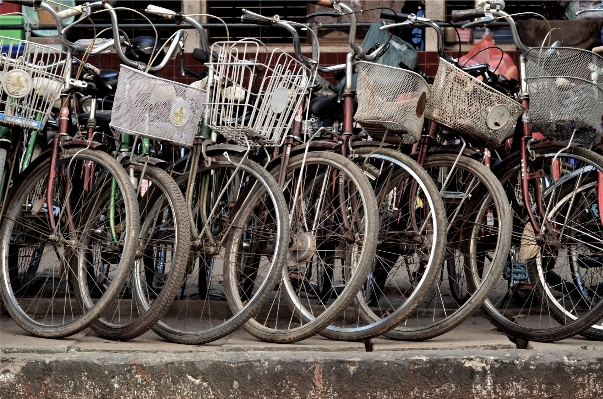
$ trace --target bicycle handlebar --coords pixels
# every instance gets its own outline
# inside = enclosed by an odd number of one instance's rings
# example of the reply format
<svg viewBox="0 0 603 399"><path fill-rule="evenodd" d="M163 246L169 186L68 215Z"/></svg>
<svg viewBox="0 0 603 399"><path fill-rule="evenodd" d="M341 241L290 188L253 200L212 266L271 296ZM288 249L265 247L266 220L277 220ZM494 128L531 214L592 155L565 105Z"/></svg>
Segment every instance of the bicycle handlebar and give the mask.
<svg viewBox="0 0 603 399"><path fill-rule="evenodd" d="M517 47L524 53L530 50L521 40L514 19L507 13L499 9L494 10L489 8L489 4L485 8L466 10L461 10L456 13L457 18L460 16L464 16L469 18L473 15L476 16L481 14L482 18L473 22L463 25L463 28L470 26L481 25L486 25L495 21L496 18L502 18L506 20L510 27L513 39ZM453 15L456 15L453 10Z"/></svg>
<svg viewBox="0 0 603 399"><path fill-rule="evenodd" d="M384 30L391 29L396 27L414 25L427 26L432 28L436 31L438 38L438 52L441 57L446 59L450 58L444 53L444 36L442 28L434 21L428 18L418 17L414 14L397 13L390 10L384 10L380 13L382 18L396 20L404 20L404 22L395 24L385 25L380 28L380 30Z"/></svg>
<svg viewBox="0 0 603 399"><path fill-rule="evenodd" d="M190 16L170 10L165 8L152 5L148 5L144 12L157 15L177 21L177 23L186 22L198 31L200 40L200 47L209 54L211 51L209 46L205 29L198 21Z"/></svg>

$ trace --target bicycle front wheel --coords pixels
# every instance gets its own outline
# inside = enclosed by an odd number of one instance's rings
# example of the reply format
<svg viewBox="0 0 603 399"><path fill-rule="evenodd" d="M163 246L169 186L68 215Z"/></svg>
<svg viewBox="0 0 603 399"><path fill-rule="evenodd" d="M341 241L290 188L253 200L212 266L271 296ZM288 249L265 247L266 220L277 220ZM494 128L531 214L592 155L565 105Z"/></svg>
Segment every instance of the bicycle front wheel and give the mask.
<svg viewBox="0 0 603 399"><path fill-rule="evenodd" d="M5 304L15 322L28 332L36 336L57 338L68 336L82 330L97 319L123 288L129 275L138 243L139 217L135 193L127 174L120 164L108 154L88 149L73 148L60 152L56 164L56 174L49 192L50 157L22 175L21 181L14 186L0 231L2 235L1 292ZM89 262L90 256L103 257L104 270L95 270L96 265ZM112 201L104 201L107 190L112 190ZM85 302L81 298L91 298Z"/></svg>
<svg viewBox="0 0 603 399"><path fill-rule="evenodd" d="M283 189L291 214L291 241L286 268L282 272L280 290L273 293L260 312L256 313L244 326L249 333L260 339L271 342L290 343L307 338L328 326L354 299L366 277L375 255L378 232L378 215L374 192L362 170L351 161L340 155L326 152L310 152L292 157L287 166ZM274 176L278 176L280 166L271 171ZM235 302L235 306L239 307L243 304Z"/></svg>

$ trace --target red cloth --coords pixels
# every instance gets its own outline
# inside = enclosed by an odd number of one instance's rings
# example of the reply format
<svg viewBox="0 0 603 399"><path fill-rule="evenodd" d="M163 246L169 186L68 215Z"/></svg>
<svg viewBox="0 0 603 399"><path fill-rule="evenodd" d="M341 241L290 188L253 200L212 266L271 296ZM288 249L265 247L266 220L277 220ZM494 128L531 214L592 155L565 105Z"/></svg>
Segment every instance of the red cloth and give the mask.
<svg viewBox="0 0 603 399"><path fill-rule="evenodd" d="M495 73L502 74L508 79L512 79L519 80L518 74L518 70L511 57L496 47L495 43L490 34L485 34L482 40L473 44L473 45L468 53L459 59L460 66L486 63L490 65L490 70Z"/></svg>

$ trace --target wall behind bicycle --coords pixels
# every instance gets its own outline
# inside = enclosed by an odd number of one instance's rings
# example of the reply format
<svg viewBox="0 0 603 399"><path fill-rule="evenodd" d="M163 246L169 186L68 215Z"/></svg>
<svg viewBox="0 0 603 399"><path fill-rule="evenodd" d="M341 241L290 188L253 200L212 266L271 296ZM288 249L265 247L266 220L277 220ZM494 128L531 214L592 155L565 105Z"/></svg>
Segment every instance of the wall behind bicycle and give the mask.
<svg viewBox="0 0 603 399"><path fill-rule="evenodd" d="M182 77L180 74L180 63L179 58L168 62L166 67L154 75L170 80L174 80L182 83L189 84L197 80L190 76ZM433 51L418 52L419 68L431 76L435 76L438 67L439 57L437 52ZM119 70L120 61L116 54L112 53L106 53L89 57L88 62L96 66L100 69L106 69ZM327 66L341 64L345 63L347 52L324 52L321 57L321 65ZM199 73L207 69L202 65L197 61L193 59L191 53L184 53L184 64L187 68ZM517 65L522 51L506 51ZM331 75L323 76L333 83L337 83ZM458 56L458 51L448 51L448 53L454 57ZM265 60L265 55L260 54L260 61ZM466 54L466 51L460 54ZM304 54L309 56L309 53Z"/></svg>

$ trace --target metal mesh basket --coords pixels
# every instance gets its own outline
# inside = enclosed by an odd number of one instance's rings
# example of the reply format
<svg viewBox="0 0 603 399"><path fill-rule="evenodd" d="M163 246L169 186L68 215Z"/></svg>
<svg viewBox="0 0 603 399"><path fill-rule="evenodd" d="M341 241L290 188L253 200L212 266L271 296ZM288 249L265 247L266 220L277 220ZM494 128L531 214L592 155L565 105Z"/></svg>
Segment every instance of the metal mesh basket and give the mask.
<svg viewBox="0 0 603 399"><path fill-rule="evenodd" d="M191 147L198 132L199 123L202 118L207 96L206 91L168 80L156 77L121 64L118 84L116 90L112 111L111 127L121 133L137 135L153 139L168 141L183 147Z"/></svg>
<svg viewBox="0 0 603 399"><path fill-rule="evenodd" d="M516 123L517 119L523 112L523 106L509 97L493 89L441 58L440 59L439 66L426 107L426 117L466 135L481 145L492 148L498 147Z"/></svg>
<svg viewBox="0 0 603 399"><path fill-rule="evenodd" d="M399 68L368 62L357 62L356 69L358 74L357 87L358 108L354 117L373 138L381 139L385 128L396 135L403 144L411 144L419 141L423 125L426 100L429 93L429 87L423 78L416 73Z"/></svg>
<svg viewBox="0 0 603 399"><path fill-rule="evenodd" d="M53 105L60 97L60 93L64 85L66 69L63 64L66 59L66 53L50 47L12 38L0 37L0 45L2 52L0 59L0 123L6 125L41 130L47 121Z"/></svg>
<svg viewBox="0 0 603 399"><path fill-rule="evenodd" d="M589 146L599 141L602 132L601 125L601 119L603 115L603 58L593 52L572 48L534 48L526 53L526 79L530 99L528 111L532 127L538 130L551 139L557 140L568 141L575 131L573 142Z"/></svg>
<svg viewBox="0 0 603 399"><path fill-rule="evenodd" d="M298 108L310 82L311 72L297 60L279 49L274 49L266 63L259 62L259 42L242 40L235 42L216 42L211 49L219 54L217 62L208 63L213 81L209 88L208 104L211 108L209 126L227 138L239 144L246 145L246 137L252 145L276 146L280 144L286 133L290 128ZM256 78L258 74L262 77L259 86Z"/></svg>

